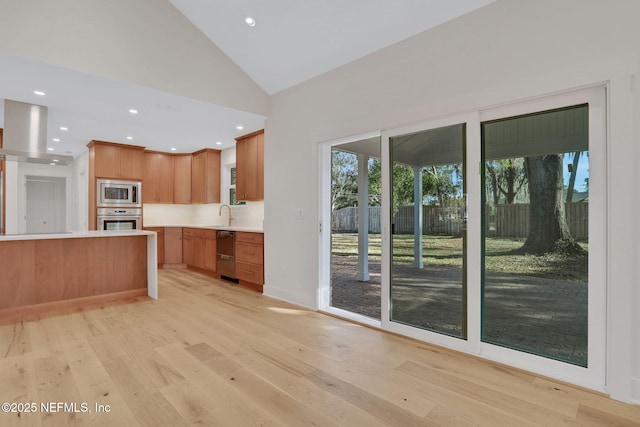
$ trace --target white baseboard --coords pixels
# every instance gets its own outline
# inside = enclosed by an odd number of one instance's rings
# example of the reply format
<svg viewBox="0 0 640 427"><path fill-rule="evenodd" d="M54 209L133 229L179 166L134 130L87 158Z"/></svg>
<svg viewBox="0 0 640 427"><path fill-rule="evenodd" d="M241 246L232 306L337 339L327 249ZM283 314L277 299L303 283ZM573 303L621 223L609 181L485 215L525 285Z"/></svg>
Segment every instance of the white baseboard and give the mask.
<svg viewBox="0 0 640 427"><path fill-rule="evenodd" d="M263 287L263 295L284 301L316 311L317 309L317 304L313 297L307 294L292 292L289 290L266 284Z"/></svg>

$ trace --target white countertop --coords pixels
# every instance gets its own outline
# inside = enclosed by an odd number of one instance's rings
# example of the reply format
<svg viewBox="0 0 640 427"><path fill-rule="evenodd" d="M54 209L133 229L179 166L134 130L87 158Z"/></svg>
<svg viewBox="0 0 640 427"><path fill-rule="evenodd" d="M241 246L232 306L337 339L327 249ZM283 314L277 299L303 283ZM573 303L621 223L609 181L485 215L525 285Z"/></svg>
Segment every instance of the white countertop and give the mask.
<svg viewBox="0 0 640 427"><path fill-rule="evenodd" d="M157 224L153 225L144 225L145 228L150 228L154 227L161 228L173 227L205 229L222 230L234 231L264 233L263 228L255 226L235 226L209 225L202 225L180 224L173 224L169 225L165 224Z"/></svg>
<svg viewBox="0 0 640 427"><path fill-rule="evenodd" d="M63 233L33 234L4 235L0 236L0 241L38 240L62 239L75 238L115 237L145 235L153 234L153 232L138 230L122 230L120 231L78 231Z"/></svg>

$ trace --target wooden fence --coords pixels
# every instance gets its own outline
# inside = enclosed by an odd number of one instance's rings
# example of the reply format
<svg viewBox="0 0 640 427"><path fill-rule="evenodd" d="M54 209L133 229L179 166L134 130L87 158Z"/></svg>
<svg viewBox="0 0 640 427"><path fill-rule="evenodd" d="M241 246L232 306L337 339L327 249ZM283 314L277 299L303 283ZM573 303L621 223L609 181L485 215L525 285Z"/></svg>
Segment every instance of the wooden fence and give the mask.
<svg viewBox="0 0 640 427"><path fill-rule="evenodd" d="M529 204L509 204L509 205L485 206L485 221L486 235L494 237L506 237L523 238L527 237L529 226ZM465 213L463 204L455 204L449 207L423 206L423 234L458 235L465 229ZM570 231L573 237L580 240L588 240L588 203L584 202L565 203L566 220ZM357 207L347 207L334 212L332 218L332 231L337 232L358 232L358 220ZM396 234L412 234L414 229L414 206L400 206L394 216L393 221ZM379 206L369 207L369 233L380 233L381 227L381 210Z"/></svg>

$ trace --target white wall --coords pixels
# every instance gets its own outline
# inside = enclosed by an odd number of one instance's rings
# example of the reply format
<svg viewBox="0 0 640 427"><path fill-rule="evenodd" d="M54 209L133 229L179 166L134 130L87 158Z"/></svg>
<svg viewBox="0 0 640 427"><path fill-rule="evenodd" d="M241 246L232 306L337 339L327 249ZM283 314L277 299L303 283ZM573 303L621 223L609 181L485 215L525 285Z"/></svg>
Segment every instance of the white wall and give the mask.
<svg viewBox="0 0 640 427"><path fill-rule="evenodd" d="M3 1L0 17L0 51L117 81L124 81L261 115L267 115L268 95L167 0L111 0L107 1L45 0Z"/></svg>
<svg viewBox="0 0 640 427"><path fill-rule="evenodd" d="M631 82L633 86L633 109L632 107L634 128L632 141L635 141L634 150L630 156L632 163L634 161L633 170L637 170L637 163L640 158L640 59L639 56L636 69L639 70L633 77ZM635 267L631 277L634 290L634 294L631 299L632 303L631 311L632 315L630 320L632 325L640 325L640 287L638 283L640 276L640 240L637 232L633 234L633 248L631 252L632 263ZM640 404L640 361L640 328L631 328L630 341L634 346L630 355L633 367L633 376L635 379L632 386L631 394L636 402ZM631 223L636 230L637 215L640 210L640 186L636 184L632 187L631 198L633 201L630 208L630 215L635 216ZM637 183L640 177L637 171L635 174L635 182Z"/></svg>
<svg viewBox="0 0 640 427"><path fill-rule="evenodd" d="M636 242L640 236L633 223L638 211L638 197L631 197L629 184L637 181L635 167L640 159L636 146L638 142L638 116L640 84L632 80L639 70L640 2L633 0L611 2L575 0L499 0L491 5L273 96L265 136L265 293L313 308L317 308L318 236L317 146L319 142L464 112L600 83L609 84L608 199L608 290L608 392L616 399L640 402L640 328L636 328L640 301L636 284L638 280L638 254ZM307 215L305 220L294 220L292 213L295 207L303 207Z"/></svg>
<svg viewBox="0 0 640 427"><path fill-rule="evenodd" d="M84 231L88 230L88 213L89 209L88 192L88 163L89 159L88 150L86 150L73 160L73 171L75 179L75 185L73 199L72 224L74 224L71 230L78 231Z"/></svg>
<svg viewBox="0 0 640 427"><path fill-rule="evenodd" d="M6 218L6 234L13 234L26 233L26 198L24 190L27 176L57 177L65 179L65 230L70 231L75 231L83 229L80 223L78 199L77 184L73 163L65 166L51 166L11 161L7 161L5 174L6 184L6 204L5 208Z"/></svg>

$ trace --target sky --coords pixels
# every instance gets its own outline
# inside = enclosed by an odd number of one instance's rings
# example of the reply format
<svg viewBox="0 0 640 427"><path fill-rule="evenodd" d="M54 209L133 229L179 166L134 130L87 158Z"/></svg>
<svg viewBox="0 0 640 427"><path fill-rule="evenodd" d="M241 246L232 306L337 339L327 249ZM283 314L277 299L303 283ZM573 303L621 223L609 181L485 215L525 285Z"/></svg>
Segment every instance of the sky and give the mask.
<svg viewBox="0 0 640 427"><path fill-rule="evenodd" d="M583 192L587 190L585 186L585 180L589 175L589 158L584 151L580 157L578 165L576 178L575 183L575 190L578 191ZM564 184L566 187L569 183L570 175L567 164L568 165L573 163L573 153L565 153L563 160L563 174Z"/></svg>

